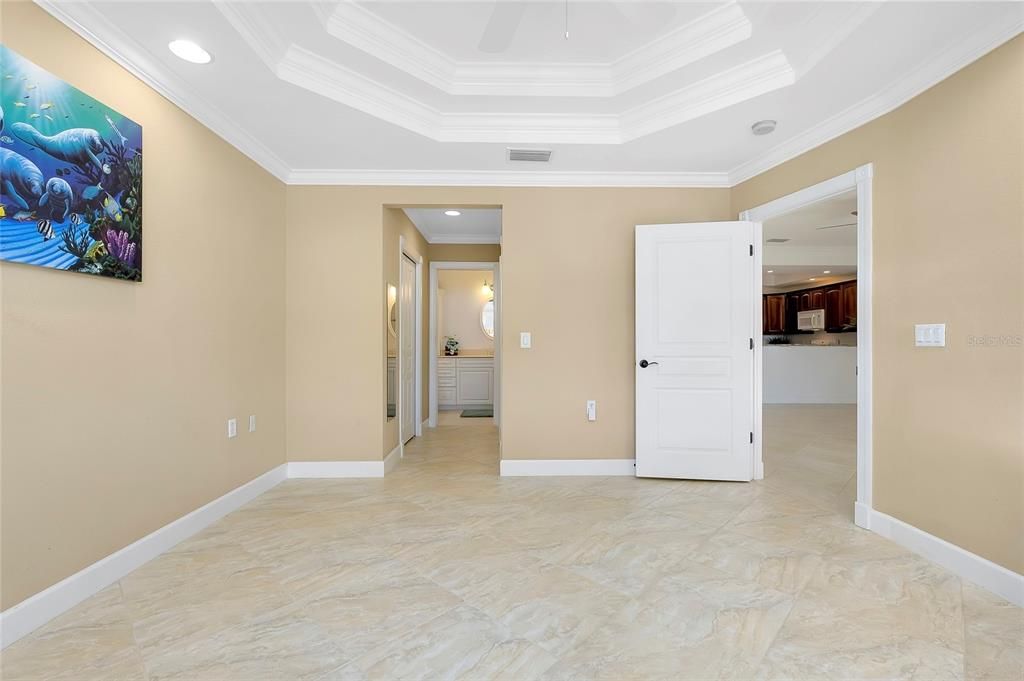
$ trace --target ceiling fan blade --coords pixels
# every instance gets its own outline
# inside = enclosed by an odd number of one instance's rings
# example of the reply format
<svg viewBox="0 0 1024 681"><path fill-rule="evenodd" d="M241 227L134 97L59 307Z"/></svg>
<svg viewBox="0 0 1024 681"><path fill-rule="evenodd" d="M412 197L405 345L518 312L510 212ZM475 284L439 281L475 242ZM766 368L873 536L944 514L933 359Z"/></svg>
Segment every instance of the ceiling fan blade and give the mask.
<svg viewBox="0 0 1024 681"><path fill-rule="evenodd" d="M816 230L823 230L836 228L843 227L855 226L858 224L855 222L853 223L848 223L832 225L827 226L817 227Z"/></svg>
<svg viewBox="0 0 1024 681"><path fill-rule="evenodd" d="M483 52L494 54L501 53L508 49L518 29L526 9L526 3L515 0L496 0L493 11L479 43L478 48Z"/></svg>

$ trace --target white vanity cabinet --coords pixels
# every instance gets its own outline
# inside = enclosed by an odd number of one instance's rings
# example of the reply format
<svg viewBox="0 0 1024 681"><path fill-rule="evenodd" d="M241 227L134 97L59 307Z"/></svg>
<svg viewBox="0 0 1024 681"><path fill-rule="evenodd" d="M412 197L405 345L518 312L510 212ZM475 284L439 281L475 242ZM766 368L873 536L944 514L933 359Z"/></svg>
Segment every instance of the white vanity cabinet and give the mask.
<svg viewBox="0 0 1024 681"><path fill-rule="evenodd" d="M487 405L493 404L494 381L494 361L492 357L438 357L437 366L438 406L443 409L448 408Z"/></svg>

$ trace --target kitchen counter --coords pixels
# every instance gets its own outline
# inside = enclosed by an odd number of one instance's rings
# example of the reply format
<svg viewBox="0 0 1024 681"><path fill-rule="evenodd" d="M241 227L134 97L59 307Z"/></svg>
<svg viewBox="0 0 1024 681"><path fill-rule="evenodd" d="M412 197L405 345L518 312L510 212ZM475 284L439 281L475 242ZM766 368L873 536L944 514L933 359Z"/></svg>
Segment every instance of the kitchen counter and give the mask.
<svg viewBox="0 0 1024 681"><path fill-rule="evenodd" d="M476 351L471 350L467 351L462 351L457 355L446 355L442 353L437 356L440 358L493 358L493 351Z"/></svg>
<svg viewBox="0 0 1024 681"><path fill-rule="evenodd" d="M764 404L856 404L857 392L857 348L849 346L823 345L764 345L763 350L763 388Z"/></svg>

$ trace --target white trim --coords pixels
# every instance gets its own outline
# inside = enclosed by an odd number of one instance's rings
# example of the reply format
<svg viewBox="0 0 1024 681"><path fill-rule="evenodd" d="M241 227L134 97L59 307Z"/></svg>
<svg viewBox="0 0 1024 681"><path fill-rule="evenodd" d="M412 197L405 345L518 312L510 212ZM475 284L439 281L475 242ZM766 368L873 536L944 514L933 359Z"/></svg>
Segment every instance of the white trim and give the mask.
<svg viewBox="0 0 1024 681"><path fill-rule="evenodd" d="M867 522L866 528L934 562L966 580L988 590L1018 606L1024 607L1024 575L1019 574L905 522L876 510L869 509L866 516Z"/></svg>
<svg viewBox="0 0 1024 681"><path fill-rule="evenodd" d="M397 467L404 455L404 445L399 444L383 459L383 476L391 472Z"/></svg>
<svg viewBox="0 0 1024 681"><path fill-rule="evenodd" d="M458 61L362 6L349 0L338 4L334 12L323 17L324 26L331 36L412 76L448 94L468 96L589 97L613 97L748 39L752 33L752 24L739 4L732 2L715 8L676 28L612 62L602 63L527 63Z"/></svg>
<svg viewBox="0 0 1024 681"><path fill-rule="evenodd" d="M420 426L421 431L432 426L430 426L429 415L428 418L423 420Z"/></svg>
<svg viewBox="0 0 1024 681"><path fill-rule="evenodd" d="M502 459L500 463L500 473L501 477L529 476L635 476L635 459L535 459L531 460L517 459Z"/></svg>
<svg viewBox="0 0 1024 681"><path fill-rule="evenodd" d="M500 235L496 236L476 234L467 234L457 235L447 234L438 236L425 237L428 243L433 244L498 244L500 240Z"/></svg>
<svg viewBox="0 0 1024 681"><path fill-rule="evenodd" d="M196 94L187 82L160 66L158 61L150 57L139 44L97 12L88 2L59 2L55 0L35 0L36 4L144 83L280 180L285 181L290 171L286 163L260 140L243 129L236 121Z"/></svg>
<svg viewBox="0 0 1024 681"><path fill-rule="evenodd" d="M731 186L728 174L723 172L612 172L525 170L429 170L331 169L294 169L288 174L287 183L291 185L385 186L510 187L614 187L687 188L727 188Z"/></svg>
<svg viewBox="0 0 1024 681"><path fill-rule="evenodd" d="M323 478L380 478L385 476L385 464L384 459L378 460L346 461L312 461L308 462L296 461L287 462L287 477L300 479Z"/></svg>
<svg viewBox="0 0 1024 681"><path fill-rule="evenodd" d="M764 479L764 467L762 447L763 411L763 354L762 349L763 312L762 307L755 302L762 298L763 282L763 226L760 221L752 221L753 241L752 278L755 295L753 309L753 323L752 330L754 341L754 353L752 366L753 374L753 388L754 406L752 426L755 435L752 449L753 463L752 469L754 481Z"/></svg>
<svg viewBox="0 0 1024 681"><path fill-rule="evenodd" d="M419 416L422 412L422 335L420 331L423 327L422 320L422 279L423 259L422 255L407 250L405 236L400 234L398 256L399 278L399 293L402 285L403 258L408 258L414 265L414 299L415 303L414 320L415 332L414 345L414 365L415 369L414 386L414 436L423 435L419 425ZM397 389L396 414L398 425L399 447L403 448L402 456L404 456L404 444L407 439L402 430L403 419L402 412L402 349L401 306L399 306L398 358L396 370Z"/></svg>
<svg viewBox="0 0 1024 681"><path fill-rule="evenodd" d="M845 192L856 190L858 206L857 228L858 246L857 278L858 282L857 409L857 506L855 510L855 523L863 527L866 521L865 509L870 510L872 505L873 436L872 415L872 274L872 189L873 165L867 164L854 170L740 213L740 219L759 223ZM763 394L760 388L763 377L762 345L755 345L755 384L754 407L754 462L755 478L763 478ZM762 292L760 280L763 262L763 252L759 238L754 253L756 299L760 299ZM761 307L755 305L755 321L761 318ZM764 327L755 324L755 334Z"/></svg>
<svg viewBox="0 0 1024 681"><path fill-rule="evenodd" d="M106 557L0 613L0 647L6 647L120 579L146 563L282 482L287 478L288 466L282 464Z"/></svg>

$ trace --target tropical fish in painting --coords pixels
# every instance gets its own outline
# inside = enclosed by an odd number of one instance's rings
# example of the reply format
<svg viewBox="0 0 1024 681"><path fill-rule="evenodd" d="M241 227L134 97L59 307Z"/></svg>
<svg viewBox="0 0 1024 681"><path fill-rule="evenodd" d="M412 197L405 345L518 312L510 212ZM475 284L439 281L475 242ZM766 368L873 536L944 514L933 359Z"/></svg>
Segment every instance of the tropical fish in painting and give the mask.
<svg viewBox="0 0 1024 681"><path fill-rule="evenodd" d="M44 114L44 117L52 122L55 122L55 118L54 120L53 117L47 114Z"/></svg>
<svg viewBox="0 0 1024 681"><path fill-rule="evenodd" d="M50 109L54 107L54 104L51 102L46 102L48 103L44 103L40 106L40 110L45 110L43 111Z"/></svg>
<svg viewBox="0 0 1024 681"><path fill-rule="evenodd" d="M29 117L31 119L36 119L41 117L41 115L37 113L31 113Z"/></svg>
<svg viewBox="0 0 1024 681"><path fill-rule="evenodd" d="M15 102L15 107L26 107L27 105L23 102Z"/></svg>
<svg viewBox="0 0 1024 681"><path fill-rule="evenodd" d="M107 193L102 203L103 211L108 217L116 222L121 222L123 218L123 211L120 203L118 199L113 197L108 193Z"/></svg>
<svg viewBox="0 0 1024 681"><path fill-rule="evenodd" d="M51 205L51 214L60 214L60 222L66 219L71 210L72 204L74 197L72 188L68 182L60 178L55 177L48 180L45 186L45 192L40 199L38 205L40 209L47 205Z"/></svg>
<svg viewBox="0 0 1024 681"><path fill-rule="evenodd" d="M38 86L34 84L26 87L26 90L30 91L36 89L37 87Z"/></svg>
<svg viewBox="0 0 1024 681"><path fill-rule="evenodd" d="M52 239L54 236L54 232L51 220L47 219L37 221L37 232L43 237L44 241Z"/></svg>
<svg viewBox="0 0 1024 681"><path fill-rule="evenodd" d="M83 199L88 200L92 200L96 198L100 193L104 189L100 183L96 185L90 186L83 190L81 195Z"/></svg>
<svg viewBox="0 0 1024 681"><path fill-rule="evenodd" d="M73 226L77 226L82 223L82 216L76 213L72 213L70 219L70 224Z"/></svg>
<svg viewBox="0 0 1024 681"><path fill-rule="evenodd" d="M36 216L34 211L17 211L12 217L14 220L22 222L34 220Z"/></svg>
<svg viewBox="0 0 1024 681"><path fill-rule="evenodd" d="M106 120L110 126L116 134L120 140L121 144L124 145L128 141L126 137L120 132L114 123L110 116L105 114Z"/></svg>
<svg viewBox="0 0 1024 681"><path fill-rule="evenodd" d="M4 136L0 137L0 143L9 144L13 144L14 140L11 138L7 136Z"/></svg>
<svg viewBox="0 0 1024 681"><path fill-rule="evenodd" d="M0 148L0 183L3 187L4 191L16 204L27 211L37 202L44 192L43 176L41 171L32 161L17 153L5 148Z"/></svg>
<svg viewBox="0 0 1024 681"><path fill-rule="evenodd" d="M51 136L47 136L29 124L21 123L15 123L10 127L14 135L29 144L33 145L55 158L68 162L84 166L92 163L101 168L102 163L97 156L103 149L101 137L96 130L87 128L74 128L63 131Z"/></svg>
<svg viewBox="0 0 1024 681"><path fill-rule="evenodd" d="M6 210L2 203L1 205L0 203L0 218L6 217Z"/></svg>
<svg viewBox="0 0 1024 681"><path fill-rule="evenodd" d="M104 163L101 169L104 174L109 175L111 172L111 167L108 163Z"/></svg>

